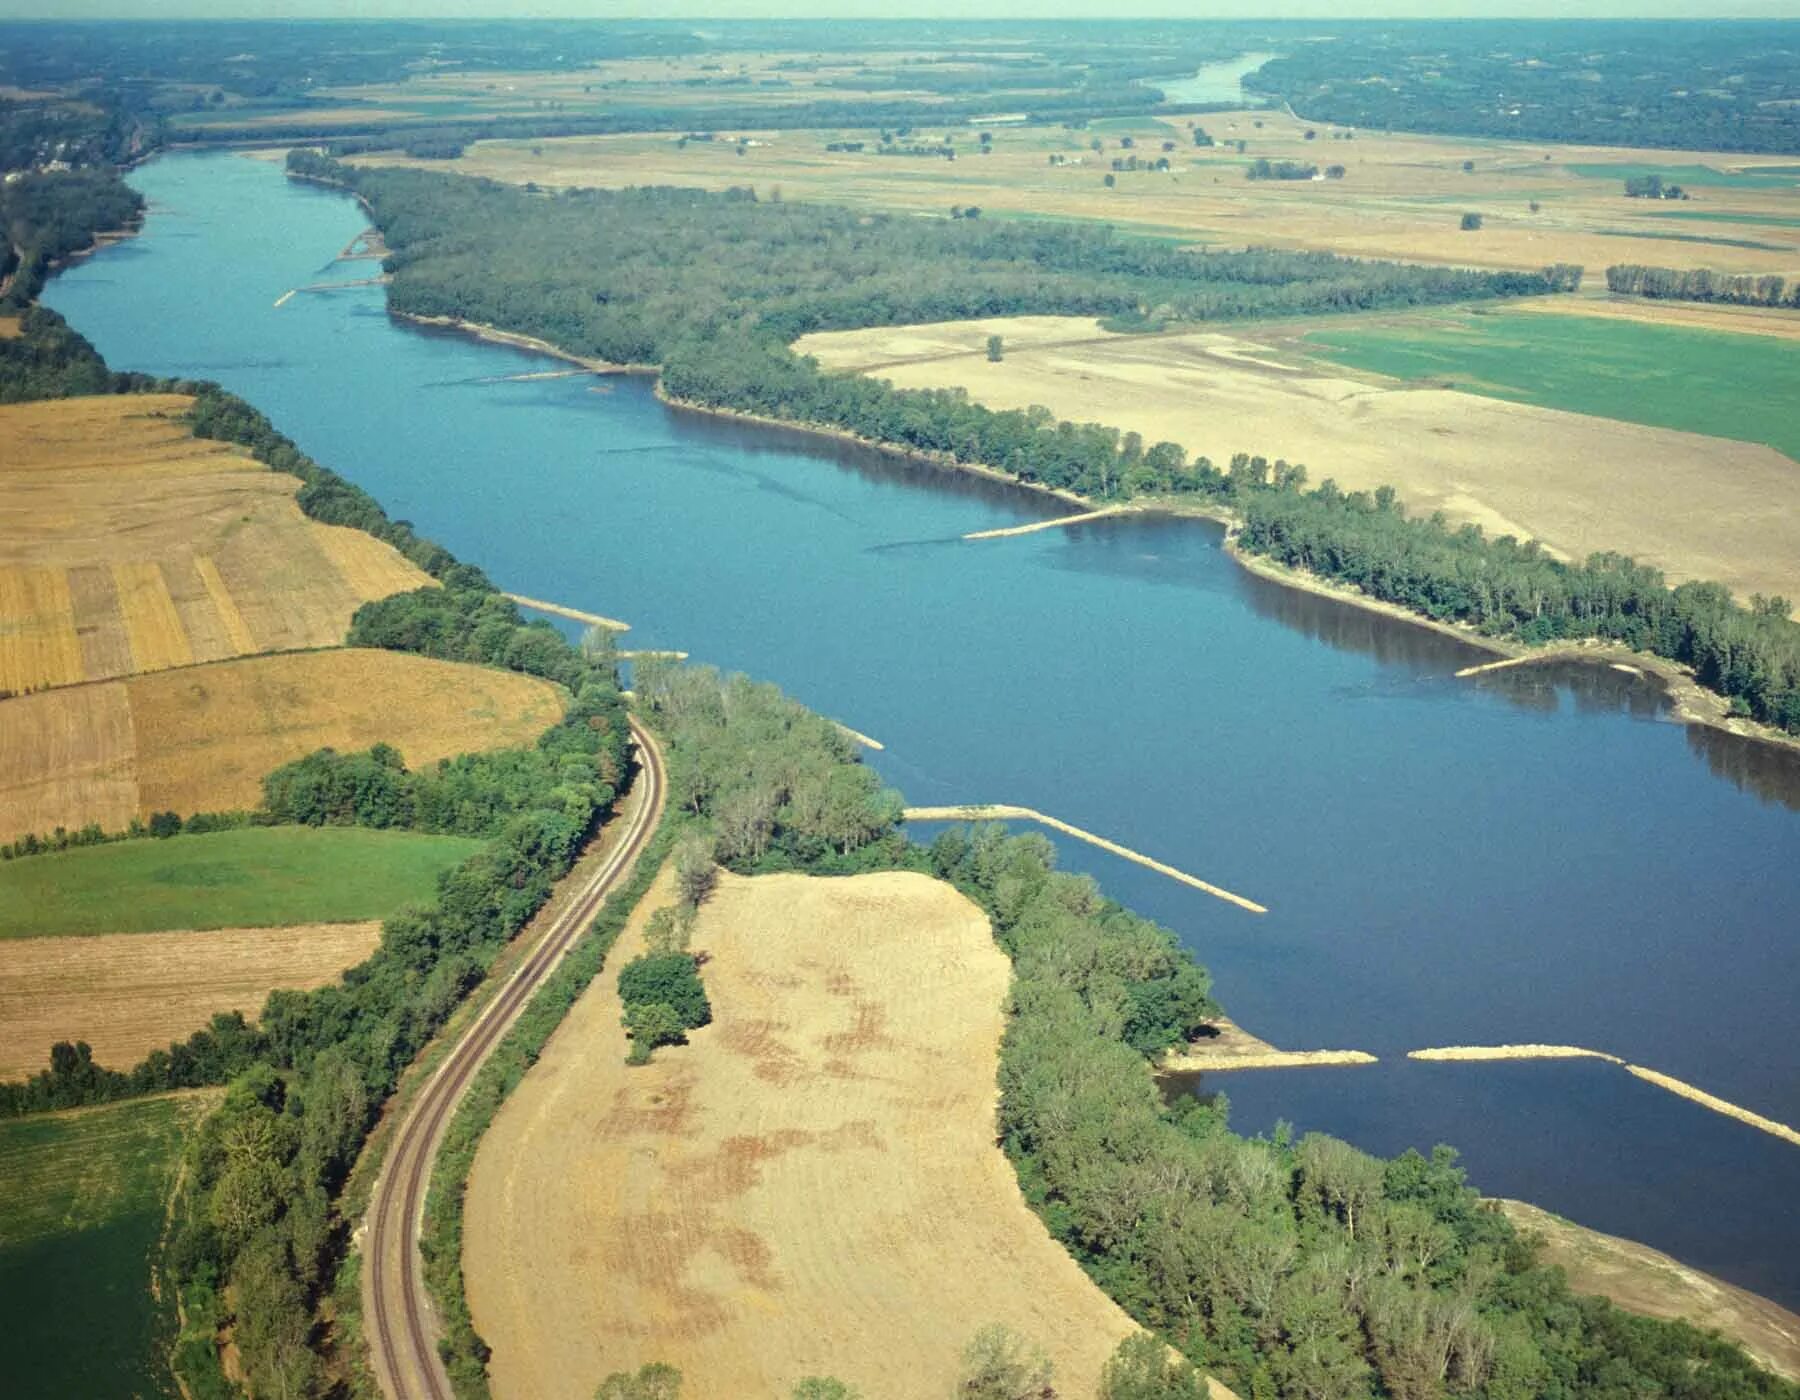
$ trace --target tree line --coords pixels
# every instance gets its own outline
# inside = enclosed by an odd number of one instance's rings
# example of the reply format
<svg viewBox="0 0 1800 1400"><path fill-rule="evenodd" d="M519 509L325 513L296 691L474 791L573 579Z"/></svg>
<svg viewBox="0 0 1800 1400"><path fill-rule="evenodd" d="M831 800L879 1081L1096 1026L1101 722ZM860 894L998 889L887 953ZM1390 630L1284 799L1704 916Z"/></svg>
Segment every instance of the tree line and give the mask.
<svg viewBox="0 0 1800 1400"><path fill-rule="evenodd" d="M1706 23L1614 23L1566 18L1551 25L1515 20L1410 22L1341 31L1332 43L1268 43L1283 52L1243 80L1246 88L1287 102L1310 118L1367 128L1585 144L1792 154L1800 149L1800 120L1792 103L1799 94L1791 31L1780 24L1719 20Z"/></svg>
<svg viewBox="0 0 1800 1400"><path fill-rule="evenodd" d="M1683 1322L1653 1321L1571 1292L1561 1270L1537 1263L1535 1246L1471 1190L1451 1148L1381 1160L1322 1134L1248 1139L1230 1132L1227 1106L1184 1096L1167 1103L1145 1058L1188 1032L1209 1005L1204 976L1171 936L1106 900L1088 877L1057 872L1048 840L986 828L951 828L930 847L927 867L981 903L1015 968L1000 1066L1000 1131L1028 1201L1094 1279L1139 1322L1250 1400L1624 1400L1650 1395L1741 1400L1800 1396L1800 1389L1758 1369L1740 1349ZM1131 1370L1145 1388L1105 1392L1153 1400L1195 1395L1199 1388L1153 1355L1123 1356L1110 1367L1109 1387ZM1152 1032L1139 1011L1146 1001L1167 1004Z"/></svg>
<svg viewBox="0 0 1800 1400"><path fill-rule="evenodd" d="M25 174L0 185L0 282L10 281L5 295L0 297L0 311L23 310L35 301L54 262L92 246L98 233L135 226L142 217L143 200L110 170L70 170L53 173Z"/></svg>
<svg viewBox="0 0 1800 1400"><path fill-rule="evenodd" d="M1728 274L1706 269L1676 269L1638 264L1618 264L1607 267L1606 278L1609 292L1650 298L1774 307L1800 307L1800 279L1790 287L1781 275Z"/></svg>
<svg viewBox="0 0 1800 1400"><path fill-rule="evenodd" d="M1197 315L1246 316L1578 288L1582 269L1560 264L1531 275L1402 268L1310 254L1259 251L1201 256L1078 226L877 219L842 211L669 189L539 197L481 182L414 172L349 171L303 154L294 158L301 171L351 181L370 201L394 251L394 303L401 309L485 322L543 337L575 352L662 366L662 389L678 401L822 427L1108 501L1155 494L1203 498L1244 517L1239 544L1426 614L1529 643L1586 638L1614 641L1689 665L1739 713L1800 733L1800 631L1779 598L1738 606L1719 584L1691 583L1670 591L1659 572L1610 553L1576 565L1550 559L1532 544L1405 515L1391 491L1346 494L1327 481L1308 494L1304 468L1243 453L1224 466L1107 426L1059 421L1045 408L992 411L957 389L901 391L864 376L826 374L786 344L808 330L1031 312L1110 314L1107 324L1129 329ZM701 259L690 281L660 282L670 257ZM551 291L524 283L557 250ZM504 236L530 222L523 252ZM591 213L577 238L568 209ZM718 235L730 237L732 252L710 249Z"/></svg>
<svg viewBox="0 0 1800 1400"><path fill-rule="evenodd" d="M409 773L390 749L349 756L321 752L270 775L262 818L458 831L488 838L481 848L442 878L435 901L386 920L375 952L338 982L311 992L274 991L255 1025L232 1013L125 1072L96 1066L85 1043L53 1046L48 1068L27 1080L0 1085L0 1114L13 1115L176 1088L230 1082L223 1104L197 1131L165 1261L187 1319L175 1363L199 1397L233 1394L219 1367L215 1338L229 1324L247 1385L256 1395L323 1395L330 1385L315 1317L347 1240L333 1202L379 1109L403 1070L543 901L607 810L628 772L627 726L610 656L585 657L545 623L527 624L481 573L387 516L368 495L306 457L256 410L215 386L109 373L89 345L36 307L25 317L26 341L52 340L65 370L48 385L57 392L157 390L195 395L190 422L196 434L239 443L267 466L302 478L298 502L313 519L365 528L393 544L441 585L364 606L352 625L353 640L540 674L569 688L568 712L529 749L452 760Z"/></svg>
<svg viewBox="0 0 1800 1400"><path fill-rule="evenodd" d="M1746 608L1718 583L1690 581L1671 589L1660 571L1616 553L1598 553L1574 565L1550 558L1534 541L1487 537L1477 524L1453 529L1440 517L1409 518L1390 490L1344 493L1328 480L1311 492L1254 491L1238 498L1240 548L1356 586L1372 597L1399 604L1433 619L1466 623L1484 634L1531 643L1591 639L1614 642L1691 666L1699 682L1728 698L1734 711L1791 733L1800 733L1800 626L1791 620L1789 600L1754 595Z"/></svg>

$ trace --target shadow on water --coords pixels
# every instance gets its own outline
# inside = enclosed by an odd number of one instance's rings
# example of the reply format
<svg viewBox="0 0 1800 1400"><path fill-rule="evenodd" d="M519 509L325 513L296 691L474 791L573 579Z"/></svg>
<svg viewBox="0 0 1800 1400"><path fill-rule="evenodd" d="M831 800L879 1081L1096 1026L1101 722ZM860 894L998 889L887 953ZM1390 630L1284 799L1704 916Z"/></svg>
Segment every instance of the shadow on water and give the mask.
<svg viewBox="0 0 1800 1400"><path fill-rule="evenodd" d="M1704 760L1713 774L1731 783L1740 790L1800 813L1800 751L1779 748L1708 726L1691 725L1687 727L1688 747Z"/></svg>

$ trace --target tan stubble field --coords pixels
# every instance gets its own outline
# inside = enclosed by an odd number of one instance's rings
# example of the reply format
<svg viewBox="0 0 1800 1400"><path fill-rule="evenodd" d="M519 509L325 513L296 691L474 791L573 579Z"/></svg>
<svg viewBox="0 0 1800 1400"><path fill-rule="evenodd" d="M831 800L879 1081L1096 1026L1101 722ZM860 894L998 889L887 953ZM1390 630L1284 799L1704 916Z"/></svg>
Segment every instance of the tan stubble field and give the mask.
<svg viewBox="0 0 1800 1400"><path fill-rule="evenodd" d="M1048 1350L1061 1394L1092 1395L1105 1359L1134 1324L1091 1283L1027 1207L994 1137L997 1052L1010 969L980 910L948 886L914 874L888 873L844 879L724 877L695 931L716 1021L644 1068L627 1068L615 970L641 948L644 913L671 899L666 876L482 1142L466 1194L465 1269L475 1325L492 1347L493 1392L504 1400L587 1400L605 1374L660 1359L678 1366L694 1396L781 1397L806 1374L837 1375L872 1400L908 1400L953 1390L961 1350L975 1330L997 1320Z"/></svg>
<svg viewBox="0 0 1800 1400"><path fill-rule="evenodd" d="M267 928L113 934L91 937L39 937L0 941L0 1078L15 1078L45 1068L48 1046L59 1040L87 1040L97 1064L127 1070L150 1051L185 1039L217 1013L237 1010L254 1020L272 989L310 989L336 980L344 969L366 959L378 944L380 923L366 921Z"/></svg>
<svg viewBox="0 0 1800 1400"><path fill-rule="evenodd" d="M1477 523L1490 534L1534 538L1566 558L1615 549L1663 569L1673 583L1694 578L1722 581L1742 599L1755 592L1800 598L1800 512L1771 506L1792 499L1799 467L1773 448L1426 387L1304 362L1290 352L1294 327L1131 336L1106 334L1089 318L1030 317L814 334L795 343L829 370L867 372L905 389L963 387L975 401L1003 410L1048 405L1061 420L1102 423L1141 434L1147 444L1168 439L1222 467L1240 450L1305 464L1313 484L1329 476L1348 491L1391 485L1415 516L1442 510L1452 523ZM990 364L983 350L990 332L1004 336L1004 361Z"/></svg>

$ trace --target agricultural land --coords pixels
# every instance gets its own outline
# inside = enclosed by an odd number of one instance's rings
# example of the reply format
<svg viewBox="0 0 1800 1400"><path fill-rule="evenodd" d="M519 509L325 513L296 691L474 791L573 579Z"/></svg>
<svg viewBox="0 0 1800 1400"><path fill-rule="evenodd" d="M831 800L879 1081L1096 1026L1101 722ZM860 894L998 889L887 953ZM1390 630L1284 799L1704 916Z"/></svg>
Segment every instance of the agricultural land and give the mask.
<svg viewBox="0 0 1800 1400"><path fill-rule="evenodd" d="M0 951L6 939L141 933L379 919L408 904L429 901L439 875L480 846L478 840L356 827L321 828L282 826L185 835L161 840L133 840L0 862Z"/></svg>
<svg viewBox="0 0 1800 1400"><path fill-rule="evenodd" d="M416 766L466 752L530 743L562 715L562 692L541 679L384 650L338 649L257 657L35 693L0 702L0 808L8 820L0 839L97 823L111 832L152 813L230 810L256 806L268 771L325 746L347 751L385 741Z"/></svg>
<svg viewBox="0 0 1800 1400"><path fill-rule="evenodd" d="M497 1397L587 1397L606 1373L665 1359L702 1395L783 1395L803 1375L836 1375L875 1400L951 1391L962 1346L977 1328L999 1320L1050 1351L1060 1394L1091 1395L1104 1359L1133 1326L1051 1239L1021 1197L1011 1165L994 1144L994 1082L1009 969L981 911L948 886L908 873L824 880L792 875L722 879L693 933L717 1020L642 1068L627 1068L615 979L604 975L587 991L483 1140L467 1192L464 1261L475 1324L490 1344ZM665 877L613 951L617 963L641 950L646 912L670 898Z"/></svg>
<svg viewBox="0 0 1800 1400"><path fill-rule="evenodd" d="M0 1300L8 1319L0 1359L10 1392L22 1395L127 1395L163 1398L179 1394L163 1360L175 1324L171 1290L153 1291L153 1269L184 1136L218 1096L204 1092L173 1095L0 1123L0 1238Z"/></svg>
<svg viewBox="0 0 1800 1400"><path fill-rule="evenodd" d="M1800 182L1770 170L1767 156L1661 151L1647 163L1643 150L1352 130L1271 110L1241 110L1184 117L1148 115L1097 120L1077 129L964 122L912 129L903 144L931 148L954 142L956 157L880 154L880 130L868 127L727 132L710 141L682 143L677 132L481 141L449 163L379 153L359 159L450 170L547 188L668 184L714 189L750 186L762 197L942 214L974 205L983 218L1055 218L1111 223L1124 232L1205 246L1317 249L1348 255L1497 268L1535 269L1554 262L1582 263L1597 284L1606 265L1623 262L1800 277ZM1635 200L1624 195L1625 179L1657 171L1689 192L1686 201ZM1246 172L1259 159L1318 167L1318 180L1247 179ZM1482 214L1480 230L1461 229L1464 212ZM1113 171L1113 160L1136 161L1139 168ZM1195 146L1195 127L1215 143ZM977 128L991 132L985 154Z"/></svg>
<svg viewBox="0 0 1800 1400"><path fill-rule="evenodd" d="M1614 549L1662 568L1672 581L1701 577L1724 582L1742 599L1756 592L1800 597L1800 512L1775 508L1800 486L1799 442L1785 409L1800 362L1800 341L1579 316L1544 315L1510 309L1373 315L1141 336L1110 335L1090 319L1037 317L814 334L795 345L830 370L867 372L903 388L964 387L975 400L1000 409L1053 404L1059 418L1103 422L1153 442L1167 439L1222 465L1243 450L1305 464L1312 482L1331 477L1347 490L1393 486L1409 510L1538 541L1568 558ZM990 334L1002 335L1005 357L992 363L983 350Z"/></svg>
<svg viewBox="0 0 1800 1400"><path fill-rule="evenodd" d="M269 993L277 988L306 990L333 982L348 968L364 961L378 946L380 923L376 921L233 929L10 940L0 944L0 1078L16 1079L45 1069L52 1044L87 1041L95 1064L127 1071L148 1053L184 1039L219 1013L240 1012L250 1021L259 1016Z"/></svg>
<svg viewBox="0 0 1800 1400"><path fill-rule="evenodd" d="M0 691L17 693L246 655L342 644L352 613L363 602L426 585L430 580L387 545L361 532L312 522L296 506L297 478L277 474L224 443L194 439L181 419L193 400L177 395L118 395L0 406Z"/></svg>

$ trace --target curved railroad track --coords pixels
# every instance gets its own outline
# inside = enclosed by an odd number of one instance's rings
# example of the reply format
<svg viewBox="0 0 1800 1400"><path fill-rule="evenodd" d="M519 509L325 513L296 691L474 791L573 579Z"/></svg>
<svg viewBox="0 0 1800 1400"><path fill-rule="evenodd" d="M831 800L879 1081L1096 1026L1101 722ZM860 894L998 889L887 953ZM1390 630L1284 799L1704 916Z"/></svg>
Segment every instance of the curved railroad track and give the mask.
<svg viewBox="0 0 1800 1400"><path fill-rule="evenodd" d="M652 737L633 719L631 729L639 760L639 775L622 839L452 1048L405 1111L396 1128L366 1216L364 1299L373 1367L386 1395L395 1400L455 1400L450 1381L437 1351L438 1322L425 1290L419 1240L432 1166L443 1131L481 1065L564 954L590 924L606 896L631 871L660 821L667 790L663 759Z"/></svg>

